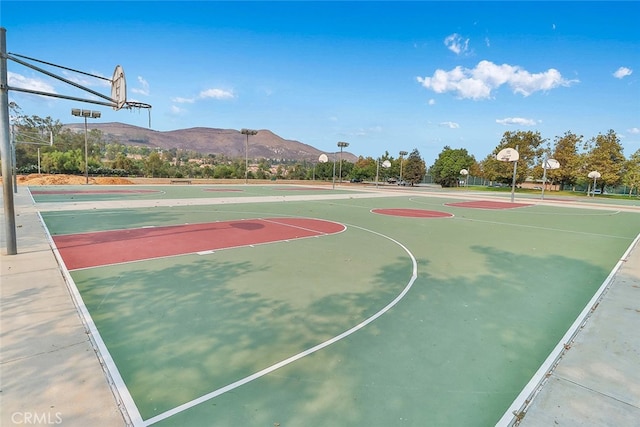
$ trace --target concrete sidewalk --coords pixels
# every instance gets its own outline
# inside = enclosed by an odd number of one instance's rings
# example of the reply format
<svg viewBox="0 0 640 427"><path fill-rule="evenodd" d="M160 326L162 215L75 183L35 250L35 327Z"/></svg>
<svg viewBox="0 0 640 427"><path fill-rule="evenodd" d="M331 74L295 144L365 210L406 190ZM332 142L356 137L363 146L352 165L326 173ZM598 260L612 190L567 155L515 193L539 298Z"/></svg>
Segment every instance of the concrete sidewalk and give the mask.
<svg viewBox="0 0 640 427"><path fill-rule="evenodd" d="M1 385L0 400L0 426L25 425L110 426L124 426L125 422L94 349L68 290L36 210L26 188L19 188L18 194L14 193L18 255L6 256L5 215L2 219L2 246L0 286L0 364Z"/></svg>
<svg viewBox="0 0 640 427"><path fill-rule="evenodd" d="M555 367L546 377L542 387L529 406L519 424L526 427L567 426L614 426L619 427L640 425L640 244L636 239L636 244L614 276L609 287L603 294L592 313L569 345L565 347L566 351Z"/></svg>

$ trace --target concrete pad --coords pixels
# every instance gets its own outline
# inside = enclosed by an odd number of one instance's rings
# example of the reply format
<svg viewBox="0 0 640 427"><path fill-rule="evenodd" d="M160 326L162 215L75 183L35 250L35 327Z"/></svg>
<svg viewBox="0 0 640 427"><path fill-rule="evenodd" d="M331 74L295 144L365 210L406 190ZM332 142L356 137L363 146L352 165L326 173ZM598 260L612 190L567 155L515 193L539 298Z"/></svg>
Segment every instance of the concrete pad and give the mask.
<svg viewBox="0 0 640 427"><path fill-rule="evenodd" d="M60 273L56 268L28 273L22 273L10 276L0 290L0 313L2 348L0 355L0 364L49 352L82 342L88 341L84 327L71 300ZM20 286L21 283L29 283L25 286Z"/></svg>
<svg viewBox="0 0 640 427"><path fill-rule="evenodd" d="M125 426L125 420L71 297L32 201L24 188L14 197L18 254L8 256L5 251L0 258L0 366L1 381L0 402L0 426L24 425L109 426ZM6 248L6 237L3 231L0 235L0 243ZM1 229L5 230L3 215Z"/></svg>
<svg viewBox="0 0 640 427"><path fill-rule="evenodd" d="M637 331L640 320L640 245L636 245L613 279L609 288L604 294L595 310L560 361L531 403L519 425L529 427L560 425L569 426L601 425L622 427L640 425L640 335Z"/></svg>
<svg viewBox="0 0 640 427"><path fill-rule="evenodd" d="M95 354L87 340L62 348L58 347L49 352L2 364L3 378L1 401L0 425L7 426L25 424L55 424L71 426L123 426L125 423L97 362ZM24 422L27 416L46 417L47 421L42 423Z"/></svg>
<svg viewBox="0 0 640 427"><path fill-rule="evenodd" d="M28 274L32 274L38 271L46 271L49 278L56 277L61 278L58 264L50 247L45 250L29 251L24 251L20 250L19 253L3 260L0 267L0 280L5 286L9 286L9 275Z"/></svg>
<svg viewBox="0 0 640 427"><path fill-rule="evenodd" d="M640 419L640 409L602 394L595 390L587 389L580 385L557 377L549 379L540 395L536 399L519 426L540 427L558 426L569 427L600 426L637 426Z"/></svg>

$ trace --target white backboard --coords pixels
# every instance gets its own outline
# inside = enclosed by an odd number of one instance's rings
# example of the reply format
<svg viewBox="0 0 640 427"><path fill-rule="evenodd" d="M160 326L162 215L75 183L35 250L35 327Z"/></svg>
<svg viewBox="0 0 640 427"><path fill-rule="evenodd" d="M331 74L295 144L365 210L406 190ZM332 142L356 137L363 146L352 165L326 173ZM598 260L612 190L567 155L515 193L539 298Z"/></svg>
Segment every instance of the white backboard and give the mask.
<svg viewBox="0 0 640 427"><path fill-rule="evenodd" d="M515 149L509 148L505 148L500 151L496 156L497 160L507 162L511 162L518 161L519 159L519 153Z"/></svg>
<svg viewBox="0 0 640 427"><path fill-rule="evenodd" d="M120 110L126 103L126 84L125 75L123 69L120 65L117 65L114 71L113 78L112 77L111 96L112 100L116 103L113 110Z"/></svg>
<svg viewBox="0 0 640 427"><path fill-rule="evenodd" d="M556 169L560 168L560 164L557 160L553 159L547 159L545 163L546 170L547 169Z"/></svg>

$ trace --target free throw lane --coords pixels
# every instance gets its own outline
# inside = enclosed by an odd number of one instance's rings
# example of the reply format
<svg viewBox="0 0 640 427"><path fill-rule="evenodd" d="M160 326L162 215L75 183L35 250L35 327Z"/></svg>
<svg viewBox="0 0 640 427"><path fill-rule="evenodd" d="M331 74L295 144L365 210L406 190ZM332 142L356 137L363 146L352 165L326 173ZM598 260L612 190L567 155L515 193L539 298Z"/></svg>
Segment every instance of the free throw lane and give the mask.
<svg viewBox="0 0 640 427"><path fill-rule="evenodd" d="M345 226L335 222L306 218L260 218L251 219L171 226L153 227L53 236L54 242L61 255L68 270L85 268L171 256L275 242L344 232Z"/></svg>

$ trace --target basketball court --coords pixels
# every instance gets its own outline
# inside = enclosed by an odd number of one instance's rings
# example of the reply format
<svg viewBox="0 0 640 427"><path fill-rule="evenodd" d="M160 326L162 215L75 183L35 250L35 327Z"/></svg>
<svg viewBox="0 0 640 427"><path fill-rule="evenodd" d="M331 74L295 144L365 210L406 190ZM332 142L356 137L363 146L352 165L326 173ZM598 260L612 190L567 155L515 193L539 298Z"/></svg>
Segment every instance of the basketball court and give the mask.
<svg viewBox="0 0 640 427"><path fill-rule="evenodd" d="M238 186L213 192L211 186L154 186L155 193L117 193L136 202L128 208L101 193L85 194L80 204L71 188L33 194L75 298L126 415L134 425L454 425L493 425L499 420L552 351L632 243L640 228L638 213L616 208L604 210L529 201L480 200L429 191L323 190L302 186L286 193L281 186Z"/></svg>

